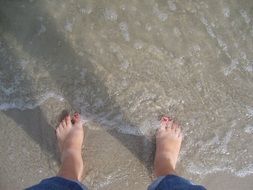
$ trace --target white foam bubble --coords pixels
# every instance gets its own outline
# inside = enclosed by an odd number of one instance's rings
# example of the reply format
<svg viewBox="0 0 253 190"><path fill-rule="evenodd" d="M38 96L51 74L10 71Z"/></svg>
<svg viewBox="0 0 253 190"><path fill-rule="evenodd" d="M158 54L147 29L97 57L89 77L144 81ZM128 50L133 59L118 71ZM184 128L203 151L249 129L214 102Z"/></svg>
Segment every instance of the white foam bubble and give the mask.
<svg viewBox="0 0 253 190"><path fill-rule="evenodd" d="M218 43L221 48L225 51L227 51L227 49L228 49L226 44L225 43L221 38L217 38Z"/></svg>
<svg viewBox="0 0 253 190"><path fill-rule="evenodd" d="M193 174L198 175L201 177L206 176L204 175L212 174L218 172L229 172L234 175L240 177L245 177L252 174L253 172L253 164L249 164L249 165L243 168L236 171L235 169L229 166L218 166L209 167L198 165L196 165L192 163L191 162L187 168L187 171Z"/></svg>
<svg viewBox="0 0 253 190"><path fill-rule="evenodd" d="M194 44L192 47L194 52L199 52L201 49L199 45L198 44Z"/></svg>
<svg viewBox="0 0 253 190"><path fill-rule="evenodd" d="M169 9L172 11L175 11L177 8L175 4L172 0L168 0Z"/></svg>
<svg viewBox="0 0 253 190"><path fill-rule="evenodd" d="M244 67L246 71L251 72L253 72L253 65L249 65Z"/></svg>
<svg viewBox="0 0 253 190"><path fill-rule="evenodd" d="M123 4L121 6L120 4L120 9L124 11L126 10L126 6L127 5Z"/></svg>
<svg viewBox="0 0 253 190"><path fill-rule="evenodd" d="M247 112L246 116L249 117L253 117L253 107L248 107L247 105Z"/></svg>
<svg viewBox="0 0 253 190"><path fill-rule="evenodd" d="M245 10L241 10L239 11L244 20L246 24L248 24L252 21L251 20L246 11Z"/></svg>
<svg viewBox="0 0 253 190"><path fill-rule="evenodd" d="M156 119L147 119L149 120L144 120L140 125L139 127L138 127L141 133L140 134L147 136L151 136L155 135L156 128L157 130L160 126L160 122Z"/></svg>
<svg viewBox="0 0 253 190"><path fill-rule="evenodd" d="M241 177L243 177L253 174L253 164L249 164L249 165L237 171L236 171L235 175L236 173L236 176Z"/></svg>
<svg viewBox="0 0 253 190"><path fill-rule="evenodd" d="M212 27L216 27L215 26L213 23L209 24L207 19L203 16L200 19L201 21L205 26L207 32L212 38L216 40L219 46L223 50L227 57L231 59L231 57L227 50L228 50L226 43L223 41L221 37L216 35L212 29ZM230 64L232 65L231 66L232 70L233 70L235 65ZM234 62L236 61L235 59L230 62ZM230 72L227 72L227 74L230 74Z"/></svg>
<svg viewBox="0 0 253 190"><path fill-rule="evenodd" d="M64 29L68 32L72 32L73 28L73 23L72 23L68 21L66 21L64 27Z"/></svg>
<svg viewBox="0 0 253 190"><path fill-rule="evenodd" d="M219 166L208 167L200 165L197 165L193 163L190 163L187 168L187 171L193 174L199 175L202 176L217 172L221 171L225 171L227 170L231 171L232 169L227 167Z"/></svg>
<svg viewBox="0 0 253 190"><path fill-rule="evenodd" d="M0 86L0 90L4 92L4 94L8 96L15 92L15 88L16 87L12 86L8 88L3 87L5 86Z"/></svg>
<svg viewBox="0 0 253 190"><path fill-rule="evenodd" d="M105 15L106 20L115 21L116 21L118 16L116 11L111 8L106 8L104 12L104 17Z"/></svg>
<svg viewBox="0 0 253 190"><path fill-rule="evenodd" d="M228 17L226 18L230 17L230 9L228 7L224 7L226 8L223 8L223 13L224 17Z"/></svg>
<svg viewBox="0 0 253 190"><path fill-rule="evenodd" d="M130 41L130 38L128 30L128 26L126 22L121 22L119 25L120 30L123 36L126 41Z"/></svg>
<svg viewBox="0 0 253 190"><path fill-rule="evenodd" d="M118 128L117 129L118 132L125 134L133 135L138 136L143 136L143 134L141 130L137 127L134 127L126 125L125 126L121 126Z"/></svg>
<svg viewBox="0 0 253 190"><path fill-rule="evenodd" d="M253 125L247 125L244 129L245 132L249 134L253 134Z"/></svg>
<svg viewBox="0 0 253 190"><path fill-rule="evenodd" d="M79 11L83 14L89 14L93 12L91 11L93 11L91 6L87 6L87 7L79 9L81 10Z"/></svg>
<svg viewBox="0 0 253 190"><path fill-rule="evenodd" d="M219 148L221 152L221 153L226 154L224 153L228 153L227 150L228 143L229 143L233 134L233 132L232 131L228 131L223 139Z"/></svg>
<svg viewBox="0 0 253 190"><path fill-rule="evenodd" d="M40 29L39 29L37 34L39 35L37 36L41 35L41 34L46 32L46 28L45 25L41 24L40 27Z"/></svg>
<svg viewBox="0 0 253 190"><path fill-rule="evenodd" d="M20 99L13 102L11 102L5 103L5 102L0 104L0 109L1 111L5 111L11 109L18 109L20 110L33 109L39 106L49 99L52 98L53 98L59 101L63 101L64 100L63 96L60 95L53 92L48 92L37 98L38 99L34 102L29 102L31 101L25 102L24 100L20 100Z"/></svg>
<svg viewBox="0 0 253 190"><path fill-rule="evenodd" d="M134 48L138 50L142 49L143 47L143 42L141 40L137 40L134 44Z"/></svg>
<svg viewBox="0 0 253 190"><path fill-rule="evenodd" d="M159 10L158 7L157 3L153 8L153 14L155 15L160 19L158 20L165 21L166 21L168 17L168 14Z"/></svg>
<svg viewBox="0 0 253 190"><path fill-rule="evenodd" d="M236 69L237 65L239 64L238 60L234 59L232 60L230 65L224 69L224 75L227 76L235 69Z"/></svg>
<svg viewBox="0 0 253 190"><path fill-rule="evenodd" d="M212 38L216 38L216 36L213 31L211 27L208 23L207 19L205 17L201 17L201 21L205 26L208 33Z"/></svg>
<svg viewBox="0 0 253 190"><path fill-rule="evenodd" d="M128 68L130 64L128 60L123 53L122 49L117 45L112 43L110 46L110 50L114 53L115 53L116 56L120 63L121 69L126 69Z"/></svg>
<svg viewBox="0 0 253 190"><path fill-rule="evenodd" d="M26 67L30 62L30 61L25 59L21 59L20 62L20 64L22 68L23 69L27 68Z"/></svg>
<svg viewBox="0 0 253 190"><path fill-rule="evenodd" d="M90 123L91 125L90 124L91 129L97 130L98 128L102 128L106 130L115 130L120 133L129 135L140 136L149 136L149 137L154 135L156 130L160 126L160 122L156 119L151 119L145 120L137 126L134 125L124 121L123 116L122 114L114 115L113 118L108 119L109 116L110 118L111 113L103 113L96 115L90 114L90 113L86 111L85 107L81 107L81 112L82 120L86 123Z"/></svg>
<svg viewBox="0 0 253 190"><path fill-rule="evenodd" d="M151 24L147 23L146 22L145 28L147 31L151 31L152 29L152 28Z"/></svg>
<svg viewBox="0 0 253 190"><path fill-rule="evenodd" d="M179 29L180 28L174 27L173 30L174 35L178 37L182 36L181 35L181 33Z"/></svg>

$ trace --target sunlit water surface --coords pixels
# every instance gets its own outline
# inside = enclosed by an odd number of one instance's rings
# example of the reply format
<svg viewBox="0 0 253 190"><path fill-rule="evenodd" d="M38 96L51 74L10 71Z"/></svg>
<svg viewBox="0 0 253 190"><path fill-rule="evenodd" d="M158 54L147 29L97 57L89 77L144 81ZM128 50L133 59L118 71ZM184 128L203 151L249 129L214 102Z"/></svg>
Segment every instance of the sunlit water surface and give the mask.
<svg viewBox="0 0 253 190"><path fill-rule="evenodd" d="M87 121L99 124L107 131L115 129L120 133L149 137L153 135L158 125L157 118L162 114L168 114L182 124L185 137L180 159L181 174L198 178L220 171L225 171L239 177L244 177L253 173L253 93L253 17L252 10L253 2L249 0L239 1L203 1L199 0L191 1L164 0L132 1L31 1L1 1L0 8L1 17L0 38L0 109L4 111L15 108L22 110L33 109L50 99L61 102L68 102L72 108L80 111ZM113 176L107 180L114 180ZM119 172L114 176L120 176Z"/></svg>

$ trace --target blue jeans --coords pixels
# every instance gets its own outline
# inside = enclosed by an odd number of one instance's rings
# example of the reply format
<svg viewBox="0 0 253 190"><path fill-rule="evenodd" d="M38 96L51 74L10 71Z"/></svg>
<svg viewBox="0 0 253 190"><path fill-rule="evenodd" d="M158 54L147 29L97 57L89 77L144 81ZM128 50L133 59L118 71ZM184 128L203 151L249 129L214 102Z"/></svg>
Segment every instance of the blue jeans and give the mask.
<svg viewBox="0 0 253 190"><path fill-rule="evenodd" d="M156 179L148 188L148 190L204 190L206 189L202 186L196 185L191 182L190 181L178 176L173 175L170 175L166 176L162 176ZM67 179L60 177L54 177L43 180L38 184L28 188L25 190L88 190L88 188L84 185L77 181Z"/></svg>
<svg viewBox="0 0 253 190"><path fill-rule="evenodd" d="M88 188L84 185L78 181L66 179L61 177L54 177L46 179L43 180L38 184L28 188L25 190L88 190Z"/></svg>
<svg viewBox="0 0 253 190"><path fill-rule="evenodd" d="M165 176L162 176L157 178L148 188L148 190L206 190L203 186L197 185L196 185L190 181L181 177L174 175L169 175Z"/></svg>

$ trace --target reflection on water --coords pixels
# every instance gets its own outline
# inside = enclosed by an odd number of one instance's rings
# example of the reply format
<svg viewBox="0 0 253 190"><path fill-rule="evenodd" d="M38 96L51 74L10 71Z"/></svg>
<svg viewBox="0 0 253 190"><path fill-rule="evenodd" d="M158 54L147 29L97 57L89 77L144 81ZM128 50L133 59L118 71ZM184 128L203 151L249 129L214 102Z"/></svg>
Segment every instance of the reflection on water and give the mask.
<svg viewBox="0 0 253 190"><path fill-rule="evenodd" d="M0 12L1 19L0 38L0 110L7 110L15 108L22 110L35 108L51 98L68 103L75 109L79 109L88 121L99 124L107 131L119 131L117 135L119 139L128 134L150 138L158 126L157 117L164 113L169 114L182 123L185 134L185 143L182 149L180 165L183 175L199 177L219 171L226 171L242 178L253 173L252 131L253 127L253 53L253 19L252 10L253 2L249 0L240 1L180 1L174 0L164 1L160 0L138 1L57 1L31 1L1 1ZM125 176L122 172L115 172L115 176ZM145 152L150 153L150 149L146 147Z"/></svg>

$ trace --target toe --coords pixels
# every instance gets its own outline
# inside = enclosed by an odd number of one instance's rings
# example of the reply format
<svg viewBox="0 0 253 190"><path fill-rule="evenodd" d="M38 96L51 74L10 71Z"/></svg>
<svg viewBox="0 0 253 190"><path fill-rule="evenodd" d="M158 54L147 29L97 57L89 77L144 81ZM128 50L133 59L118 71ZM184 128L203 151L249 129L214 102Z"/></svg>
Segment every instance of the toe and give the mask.
<svg viewBox="0 0 253 190"><path fill-rule="evenodd" d="M166 116L163 116L160 121L162 122L160 123L165 123L166 124L171 120L170 117Z"/></svg>
<svg viewBox="0 0 253 190"><path fill-rule="evenodd" d="M166 127L166 130L171 130L173 125L173 120L171 120L167 123Z"/></svg>
<svg viewBox="0 0 253 190"><path fill-rule="evenodd" d="M72 118L73 123L74 121L74 126L81 126L81 117L79 113L75 112Z"/></svg>
<svg viewBox="0 0 253 190"><path fill-rule="evenodd" d="M163 116L160 121L160 125L161 125L160 129L164 130L164 128L165 130L168 124L171 120L171 118L167 116Z"/></svg>
<svg viewBox="0 0 253 190"><path fill-rule="evenodd" d="M161 122L160 127L160 129L159 127L157 131L161 131L165 130L166 126L166 124Z"/></svg>
<svg viewBox="0 0 253 190"><path fill-rule="evenodd" d="M178 136L182 141L183 137L183 133L181 132L179 132Z"/></svg>
<svg viewBox="0 0 253 190"><path fill-rule="evenodd" d="M181 127L178 123L175 127L175 132L178 134L182 133L181 132Z"/></svg>
<svg viewBox="0 0 253 190"><path fill-rule="evenodd" d="M65 119L64 118L60 124L62 127L63 128L65 128L67 124L66 123Z"/></svg>
<svg viewBox="0 0 253 190"><path fill-rule="evenodd" d="M70 115L67 115L65 118L66 125L67 127L71 126L71 119Z"/></svg>
<svg viewBox="0 0 253 190"><path fill-rule="evenodd" d="M57 126L57 129L55 131L57 138L59 135L61 125L60 124L58 128Z"/></svg>
<svg viewBox="0 0 253 190"><path fill-rule="evenodd" d="M165 125L161 125L160 128L159 127L156 131L156 136L158 136L163 133L166 129L165 130Z"/></svg>
<svg viewBox="0 0 253 190"><path fill-rule="evenodd" d="M175 133L178 129L178 123L174 122L171 128Z"/></svg>
<svg viewBox="0 0 253 190"><path fill-rule="evenodd" d="M63 127L63 122L60 122L57 128L57 129L59 132L61 128L62 129L64 126Z"/></svg>

